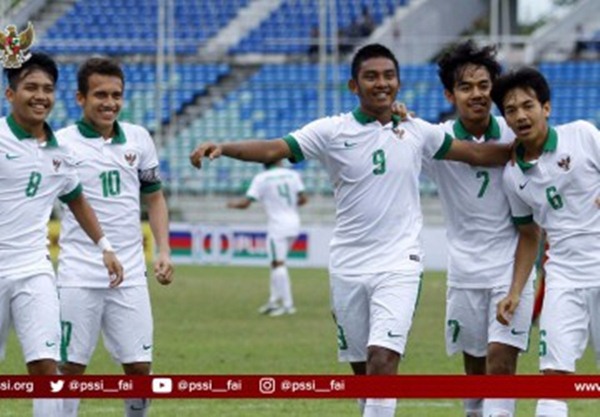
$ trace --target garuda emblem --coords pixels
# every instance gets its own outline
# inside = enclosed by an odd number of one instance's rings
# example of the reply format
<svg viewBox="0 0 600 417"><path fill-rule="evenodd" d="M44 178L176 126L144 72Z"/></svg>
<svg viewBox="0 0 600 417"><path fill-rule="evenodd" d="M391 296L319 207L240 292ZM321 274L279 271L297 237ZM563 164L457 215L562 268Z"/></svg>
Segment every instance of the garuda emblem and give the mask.
<svg viewBox="0 0 600 417"><path fill-rule="evenodd" d="M34 32L33 25L29 22L26 29L19 33L17 33L17 27L14 25L8 25L4 32L0 32L0 55L4 68L19 68L23 63L29 59L30 55L28 49L32 46L34 39Z"/></svg>

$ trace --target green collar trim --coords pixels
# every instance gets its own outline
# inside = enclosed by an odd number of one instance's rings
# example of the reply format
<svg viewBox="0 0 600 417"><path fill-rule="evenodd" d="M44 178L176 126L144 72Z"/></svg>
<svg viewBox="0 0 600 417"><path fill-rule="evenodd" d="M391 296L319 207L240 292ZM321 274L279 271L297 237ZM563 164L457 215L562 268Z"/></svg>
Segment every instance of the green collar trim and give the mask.
<svg viewBox="0 0 600 417"><path fill-rule="evenodd" d="M9 127L12 132L19 140L32 139L36 139L28 132L18 124L11 113L6 119ZM50 147L58 147L58 143L50 126L46 123L44 123L44 129L46 133L46 138L45 146Z"/></svg>
<svg viewBox="0 0 600 417"><path fill-rule="evenodd" d="M92 125L83 119L77 121L76 124L81 135L88 139L92 139L101 138L102 136ZM122 144L126 142L126 138L122 129L119 123L116 120L114 123L113 129L115 133L114 137L112 139L112 144Z"/></svg>
<svg viewBox="0 0 600 417"><path fill-rule="evenodd" d="M485 141L492 139L496 140L501 138L501 134L500 127L498 122L494 116L490 115L490 120L487 129L484 134ZM464 125L460 119L457 119L454 124L453 127L455 138L463 140L473 140L473 135L467 131Z"/></svg>
<svg viewBox="0 0 600 417"><path fill-rule="evenodd" d="M377 121L375 117L368 115L361 110L358 106L352 113L357 122L363 125ZM400 116L393 114L392 117L393 127L396 127L401 121Z"/></svg>
<svg viewBox="0 0 600 417"><path fill-rule="evenodd" d="M549 126L546 138L541 152L551 152L555 151L557 147L558 137L556 130L553 127ZM521 169L524 172L533 167L536 164L524 161L525 149L523 145L519 144L516 149L516 160L518 165Z"/></svg>

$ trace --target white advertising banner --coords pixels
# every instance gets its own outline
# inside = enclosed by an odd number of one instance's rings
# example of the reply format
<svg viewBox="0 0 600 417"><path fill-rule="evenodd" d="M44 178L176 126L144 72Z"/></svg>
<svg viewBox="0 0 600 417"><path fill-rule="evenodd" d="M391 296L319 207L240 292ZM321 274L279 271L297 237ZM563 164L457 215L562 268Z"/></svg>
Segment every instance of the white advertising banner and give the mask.
<svg viewBox="0 0 600 417"><path fill-rule="evenodd" d="M179 223L172 223L170 227L170 240L173 260L180 264L213 264L236 265L253 265L262 266L268 264L267 251L267 235L266 228L260 226L239 224L222 226ZM302 228L300 234L292 246L288 254L288 265L295 267L328 267L329 245L332 234L332 226L308 226ZM422 233L426 269L433 270L444 270L446 266L446 260L447 254L445 228L425 228Z"/></svg>

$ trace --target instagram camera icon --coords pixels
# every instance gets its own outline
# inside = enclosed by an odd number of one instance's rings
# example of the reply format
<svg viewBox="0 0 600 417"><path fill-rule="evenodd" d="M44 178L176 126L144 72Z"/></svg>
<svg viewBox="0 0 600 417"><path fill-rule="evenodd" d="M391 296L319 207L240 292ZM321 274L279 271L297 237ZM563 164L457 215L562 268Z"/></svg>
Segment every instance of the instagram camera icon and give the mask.
<svg viewBox="0 0 600 417"><path fill-rule="evenodd" d="M276 384L274 379L272 378L261 378L259 381L259 391L263 394L273 394L275 391Z"/></svg>
<svg viewBox="0 0 600 417"><path fill-rule="evenodd" d="M154 378L152 381L152 392L155 393L163 394L167 394L172 392L172 380L169 378Z"/></svg>

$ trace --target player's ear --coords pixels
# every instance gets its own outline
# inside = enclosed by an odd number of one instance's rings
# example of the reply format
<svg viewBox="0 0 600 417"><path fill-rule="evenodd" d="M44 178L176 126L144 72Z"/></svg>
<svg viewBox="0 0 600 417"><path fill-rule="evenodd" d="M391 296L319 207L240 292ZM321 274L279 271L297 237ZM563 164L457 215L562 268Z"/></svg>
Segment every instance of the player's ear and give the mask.
<svg viewBox="0 0 600 417"><path fill-rule="evenodd" d="M358 94L358 86L356 81L352 78L348 81L348 89L354 94Z"/></svg>
<svg viewBox="0 0 600 417"><path fill-rule="evenodd" d="M456 105L455 98L454 94L450 91L446 89L444 89L444 95L447 101L453 105Z"/></svg>
<svg viewBox="0 0 600 417"><path fill-rule="evenodd" d="M79 91L77 91L76 94L76 100L79 105L79 106L83 107L83 106L85 102L85 96Z"/></svg>
<svg viewBox="0 0 600 417"><path fill-rule="evenodd" d="M5 90L5 99L6 97L7 101L12 102L12 101L14 97L14 92L11 87L7 87Z"/></svg>
<svg viewBox="0 0 600 417"><path fill-rule="evenodd" d="M549 118L551 111L551 102L549 101L546 102L542 104L542 109L546 119Z"/></svg>

